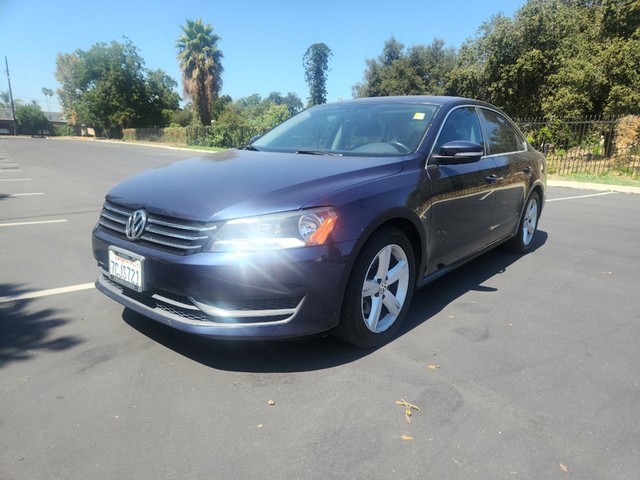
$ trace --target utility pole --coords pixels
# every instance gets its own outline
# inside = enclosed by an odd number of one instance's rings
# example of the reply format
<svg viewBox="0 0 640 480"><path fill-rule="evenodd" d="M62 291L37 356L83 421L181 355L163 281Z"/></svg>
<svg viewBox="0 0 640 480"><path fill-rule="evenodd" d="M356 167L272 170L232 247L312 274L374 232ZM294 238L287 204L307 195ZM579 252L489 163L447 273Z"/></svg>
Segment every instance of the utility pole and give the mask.
<svg viewBox="0 0 640 480"><path fill-rule="evenodd" d="M15 106L13 97L12 92L8 63L7 57L5 55L5 61L7 78L8 82L10 98L12 111L13 123L13 135L16 136L17 134L17 125L15 113Z"/></svg>

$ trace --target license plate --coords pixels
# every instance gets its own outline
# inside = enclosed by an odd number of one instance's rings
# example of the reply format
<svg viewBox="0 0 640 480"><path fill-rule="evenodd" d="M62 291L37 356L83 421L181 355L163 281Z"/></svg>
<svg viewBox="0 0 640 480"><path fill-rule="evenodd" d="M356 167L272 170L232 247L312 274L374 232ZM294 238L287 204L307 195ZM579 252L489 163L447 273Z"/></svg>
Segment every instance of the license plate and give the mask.
<svg viewBox="0 0 640 480"><path fill-rule="evenodd" d="M114 281L127 287L139 292L143 292L143 269L144 257L113 247L109 247L109 277Z"/></svg>

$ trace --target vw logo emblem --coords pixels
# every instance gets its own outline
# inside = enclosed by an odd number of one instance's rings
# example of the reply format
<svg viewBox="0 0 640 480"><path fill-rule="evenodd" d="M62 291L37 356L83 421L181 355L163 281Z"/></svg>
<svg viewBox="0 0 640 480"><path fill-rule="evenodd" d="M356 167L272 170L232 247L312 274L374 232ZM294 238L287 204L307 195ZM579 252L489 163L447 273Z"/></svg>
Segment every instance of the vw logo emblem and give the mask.
<svg viewBox="0 0 640 480"><path fill-rule="evenodd" d="M147 218L146 212L143 210L137 210L129 217L127 221L125 230L126 236L129 240L136 240L140 238L144 231L146 226Z"/></svg>

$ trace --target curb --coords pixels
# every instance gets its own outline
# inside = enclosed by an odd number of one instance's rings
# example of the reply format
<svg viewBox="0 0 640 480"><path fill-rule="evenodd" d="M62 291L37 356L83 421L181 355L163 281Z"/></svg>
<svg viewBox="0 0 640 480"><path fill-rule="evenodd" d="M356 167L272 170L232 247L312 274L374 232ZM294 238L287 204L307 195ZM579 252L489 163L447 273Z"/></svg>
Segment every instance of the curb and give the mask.
<svg viewBox="0 0 640 480"><path fill-rule="evenodd" d="M640 187L616 185L594 183L557 180L548 179L547 182L547 186L556 187L561 187L577 189L581 189L599 191L605 191L635 194L640 194Z"/></svg>

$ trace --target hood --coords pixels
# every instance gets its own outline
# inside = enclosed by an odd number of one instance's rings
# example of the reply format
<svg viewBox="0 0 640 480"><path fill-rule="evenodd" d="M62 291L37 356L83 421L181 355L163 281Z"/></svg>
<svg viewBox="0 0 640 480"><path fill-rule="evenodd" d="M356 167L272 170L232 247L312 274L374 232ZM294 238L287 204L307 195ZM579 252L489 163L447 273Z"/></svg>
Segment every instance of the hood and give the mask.
<svg viewBox="0 0 640 480"><path fill-rule="evenodd" d="M152 213L199 221L212 221L298 209L321 197L356 184L400 172L404 163L397 157L350 157L228 150L217 154L189 159L141 173L119 184L108 193L107 200L134 209L143 208Z"/></svg>

